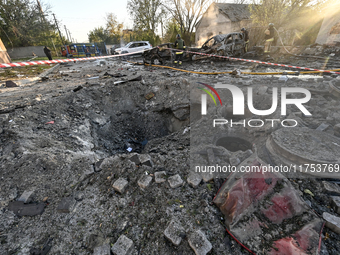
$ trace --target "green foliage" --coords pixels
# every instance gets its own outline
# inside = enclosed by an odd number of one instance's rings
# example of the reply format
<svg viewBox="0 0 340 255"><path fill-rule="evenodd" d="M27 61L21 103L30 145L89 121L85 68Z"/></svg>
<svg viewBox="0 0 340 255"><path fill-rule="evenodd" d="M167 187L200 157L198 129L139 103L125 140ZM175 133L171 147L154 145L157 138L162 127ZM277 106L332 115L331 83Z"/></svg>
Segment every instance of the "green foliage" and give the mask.
<svg viewBox="0 0 340 255"><path fill-rule="evenodd" d="M165 17L166 13L162 5L161 0L129 0L127 6L131 17L133 18L135 30L140 31L153 31L155 34L158 24L160 24Z"/></svg>
<svg viewBox="0 0 340 255"><path fill-rule="evenodd" d="M108 37L106 32L103 27L98 27L93 30L88 34L89 42L99 42L106 41L107 37Z"/></svg>
<svg viewBox="0 0 340 255"><path fill-rule="evenodd" d="M45 45L52 47L52 43L51 38L58 45L57 40L60 40L55 31L55 27L52 22L51 22L42 15L42 11L35 1L25 0L12 0L10 1L0 0L0 36L7 48L14 47L34 46ZM46 7L44 13L44 14L48 14L48 7Z"/></svg>
<svg viewBox="0 0 340 255"><path fill-rule="evenodd" d="M250 7L251 17L254 23L266 27L269 23L273 23L277 29L281 27L286 26L290 23L294 23L293 21L308 11L310 11L318 7L319 3L318 1L310 0L253 0L253 4Z"/></svg>
<svg viewBox="0 0 340 255"><path fill-rule="evenodd" d="M165 31L165 35L163 39L164 42L175 42L177 33L178 34L180 34L180 26L176 19L173 18L169 20L170 21L166 24Z"/></svg>

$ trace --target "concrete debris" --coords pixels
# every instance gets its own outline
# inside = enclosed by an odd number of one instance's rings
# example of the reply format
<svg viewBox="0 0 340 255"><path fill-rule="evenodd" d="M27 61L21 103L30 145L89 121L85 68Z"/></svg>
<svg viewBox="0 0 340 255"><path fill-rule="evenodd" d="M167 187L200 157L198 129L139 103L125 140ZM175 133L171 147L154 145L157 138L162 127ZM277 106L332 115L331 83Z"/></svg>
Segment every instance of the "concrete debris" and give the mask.
<svg viewBox="0 0 340 255"><path fill-rule="evenodd" d="M144 154L140 154L138 155L139 159L139 160L141 164L146 166L153 167L153 163L150 155Z"/></svg>
<svg viewBox="0 0 340 255"><path fill-rule="evenodd" d="M155 172L154 174L155 178L155 182L158 183L162 183L166 181L167 176L165 171L161 171L159 172Z"/></svg>
<svg viewBox="0 0 340 255"><path fill-rule="evenodd" d="M115 190L122 194L125 190L128 184L128 181L127 180L123 178L120 178L114 182L113 185L114 190Z"/></svg>
<svg viewBox="0 0 340 255"><path fill-rule="evenodd" d="M145 189L151 184L152 180L152 177L149 175L144 175L138 180L137 184L143 189Z"/></svg>
<svg viewBox="0 0 340 255"><path fill-rule="evenodd" d="M194 251L196 255L205 255L210 252L211 248L212 250L212 245L208 240L205 235L201 230L196 230L198 231L194 231L189 234L188 241L190 246Z"/></svg>
<svg viewBox="0 0 340 255"><path fill-rule="evenodd" d="M181 243L182 239L182 236L185 235L185 231L183 227L178 223L176 221L172 220L167 227L164 232L165 237L169 240L176 246L177 246Z"/></svg>
<svg viewBox="0 0 340 255"><path fill-rule="evenodd" d="M244 248L226 233L226 229L246 247L258 255L318 254L321 236L321 255L340 255L340 236L335 219L339 218L340 176L338 169L340 154L340 76L320 74L296 75L287 74L255 76L244 72L289 72L280 67L214 58L189 62L191 56L187 54L181 68L191 71L220 73L215 75L178 71L123 62L118 58L107 59L105 65L94 66L92 61L62 64L45 76L49 78L25 84L15 81L19 88L5 88L5 81L1 82L0 105L0 254L43 254L46 240L54 238L46 247L50 247L49 254L184 254L247 254ZM272 57L290 65L334 70L338 68L340 49L309 46L319 54L336 54L327 61L307 56L308 62L303 58L272 53ZM284 116L282 102L283 89L298 88L310 89L311 99L301 105L313 115L309 116L298 107L288 103ZM229 89L217 88L222 85L233 85L243 92L245 102L242 115L234 115L233 96ZM239 173L243 167L259 167L255 162L278 169L296 167L296 173ZM276 106L276 110L268 115L253 115L248 99L251 89L253 109L266 111ZM212 90L204 85L200 86L210 92L216 101L198 87L199 82L215 87L223 105ZM172 67L171 55L147 61L156 62L164 59L163 65ZM207 114L202 116L202 98L207 95ZM289 99L303 99L303 93L287 93ZM212 127L214 118L229 123ZM326 172L319 172L317 164L327 164ZM272 103L276 87L278 99L277 105ZM234 76L221 72L238 70ZM289 77L288 81L279 81L281 75ZM324 220L322 214L329 224L321 230ZM143 58L135 57L135 62L142 62Z"/></svg>
<svg viewBox="0 0 340 255"><path fill-rule="evenodd" d="M168 181L170 185L170 187L174 189L179 187L182 186L183 182L183 181L180 176L181 175L177 174L168 178Z"/></svg>
<svg viewBox="0 0 340 255"><path fill-rule="evenodd" d="M130 255L134 248L133 241L125 236L126 235L121 235L116 242L112 247L111 250L114 255Z"/></svg>
<svg viewBox="0 0 340 255"><path fill-rule="evenodd" d="M324 192L328 194L333 195L340 196L340 188L338 184L337 186L337 184L325 181L323 181L322 184L323 184Z"/></svg>
<svg viewBox="0 0 340 255"><path fill-rule="evenodd" d="M202 179L201 175L197 174L199 173L191 172L187 178L188 185L189 183L192 187L197 188L200 183L201 183Z"/></svg>
<svg viewBox="0 0 340 255"><path fill-rule="evenodd" d="M32 195L34 192L34 190L30 190L32 191L24 191L22 195L18 198L18 202L19 201L26 203L30 203L32 200Z"/></svg>
<svg viewBox="0 0 340 255"><path fill-rule="evenodd" d="M331 205L335 212L339 215L340 215L340 197L336 196L332 196L330 197L331 201Z"/></svg>
<svg viewBox="0 0 340 255"><path fill-rule="evenodd" d="M39 215L43 213L45 207L45 203L39 203L25 204L24 202L20 201L9 202L8 208L9 210L14 212L17 216L32 216Z"/></svg>
<svg viewBox="0 0 340 255"><path fill-rule="evenodd" d="M324 211L323 216L322 214L324 220L326 221L326 225L324 225L333 231L338 234L340 234L340 217L338 217L329 213L325 212Z"/></svg>
<svg viewBox="0 0 340 255"><path fill-rule="evenodd" d="M57 212L62 213L69 213L73 211L75 207L76 203L76 201L71 195L70 197L66 197L62 198L62 199L57 208Z"/></svg>
<svg viewBox="0 0 340 255"><path fill-rule="evenodd" d="M111 255L110 249L110 247L111 249L110 244L103 244L102 246L98 246L94 248L94 250L93 255Z"/></svg>

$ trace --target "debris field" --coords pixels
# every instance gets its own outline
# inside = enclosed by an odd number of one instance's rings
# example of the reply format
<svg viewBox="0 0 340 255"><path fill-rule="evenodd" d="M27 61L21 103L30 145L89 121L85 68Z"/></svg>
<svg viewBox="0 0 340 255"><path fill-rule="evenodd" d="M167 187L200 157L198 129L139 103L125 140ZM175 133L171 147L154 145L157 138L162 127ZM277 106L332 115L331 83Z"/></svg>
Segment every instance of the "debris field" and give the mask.
<svg viewBox="0 0 340 255"><path fill-rule="evenodd" d="M114 58L110 59L55 65L38 80L26 83L14 80L19 86L7 87L5 82L0 86L0 254L148 254L162 255L241 254L264 254L340 254L340 173L336 171L324 174L270 175L262 177L200 173L192 172L191 159L202 164L223 164L238 167L259 162L263 165L325 163L340 164L340 76L333 74L285 75L247 75L240 72L205 75L196 72L222 72L236 70L258 72L283 72L287 70L257 64L209 58L193 62L184 62L181 67L174 66L168 61L165 65L192 71L186 72L152 66L140 65ZM266 125L256 128L238 126L231 128L221 126L217 135L207 123L211 120L201 115L200 95L202 91L198 90L198 82L209 84L233 84L245 92L251 86L253 90L253 100L255 109L270 109L274 87L298 87L308 89L313 97L305 106L313 117L305 116L296 106L288 105L287 116L280 116L280 107L269 118L286 120L285 125L292 126L296 122L298 126L287 128L281 125ZM323 60L309 56L302 57L288 56L271 59L280 63L323 69L335 69L340 56L335 54L326 66ZM223 107L213 107L209 100L208 115L216 119L233 119L231 93L222 93L225 103ZM286 196L292 199L286 205L296 204L280 220L275 201ZM259 119L246 110L244 115L234 121ZM245 191L248 184L249 194L257 190L256 196L239 195L239 186ZM330 49L325 49L321 54L329 54ZM138 57L130 61L143 62ZM261 193L260 186L268 193ZM270 208L277 212L271 215Z"/></svg>

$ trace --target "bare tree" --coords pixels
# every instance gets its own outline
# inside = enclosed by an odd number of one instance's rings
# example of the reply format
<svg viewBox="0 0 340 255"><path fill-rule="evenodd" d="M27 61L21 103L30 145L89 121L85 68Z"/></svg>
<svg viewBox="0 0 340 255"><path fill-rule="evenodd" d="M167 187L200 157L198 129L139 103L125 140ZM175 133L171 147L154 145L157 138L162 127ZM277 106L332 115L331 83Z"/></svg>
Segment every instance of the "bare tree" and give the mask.
<svg viewBox="0 0 340 255"><path fill-rule="evenodd" d="M168 0L164 5L166 9L170 12L173 18L177 21L180 26L181 34L182 32L182 38L183 36L189 45L194 40L193 36L195 28L204 13L213 1L211 0Z"/></svg>

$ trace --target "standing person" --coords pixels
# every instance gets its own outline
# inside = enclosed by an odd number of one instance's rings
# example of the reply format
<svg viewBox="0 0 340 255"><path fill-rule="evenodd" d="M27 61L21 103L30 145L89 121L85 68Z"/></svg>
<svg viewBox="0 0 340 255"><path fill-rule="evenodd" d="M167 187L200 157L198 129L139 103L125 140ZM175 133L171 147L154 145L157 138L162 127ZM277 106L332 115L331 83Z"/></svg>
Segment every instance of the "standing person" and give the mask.
<svg viewBox="0 0 340 255"><path fill-rule="evenodd" d="M52 56L51 51L46 45L44 48L44 52L46 56L47 56L49 60L52 60Z"/></svg>
<svg viewBox="0 0 340 255"><path fill-rule="evenodd" d="M265 31L265 38L264 53L270 53L270 51L271 45L274 40L274 24L272 23L270 23L268 27Z"/></svg>
<svg viewBox="0 0 340 255"><path fill-rule="evenodd" d="M176 51L176 58L174 62L175 64L179 63L180 65L182 64L183 56L183 50L186 48L184 40L183 40L179 34L177 34L176 38L177 38L175 42L174 47L182 51Z"/></svg>
<svg viewBox="0 0 340 255"><path fill-rule="evenodd" d="M242 32L244 36L245 46L245 54L248 50L249 38L249 32L244 28L242 28L241 31Z"/></svg>

